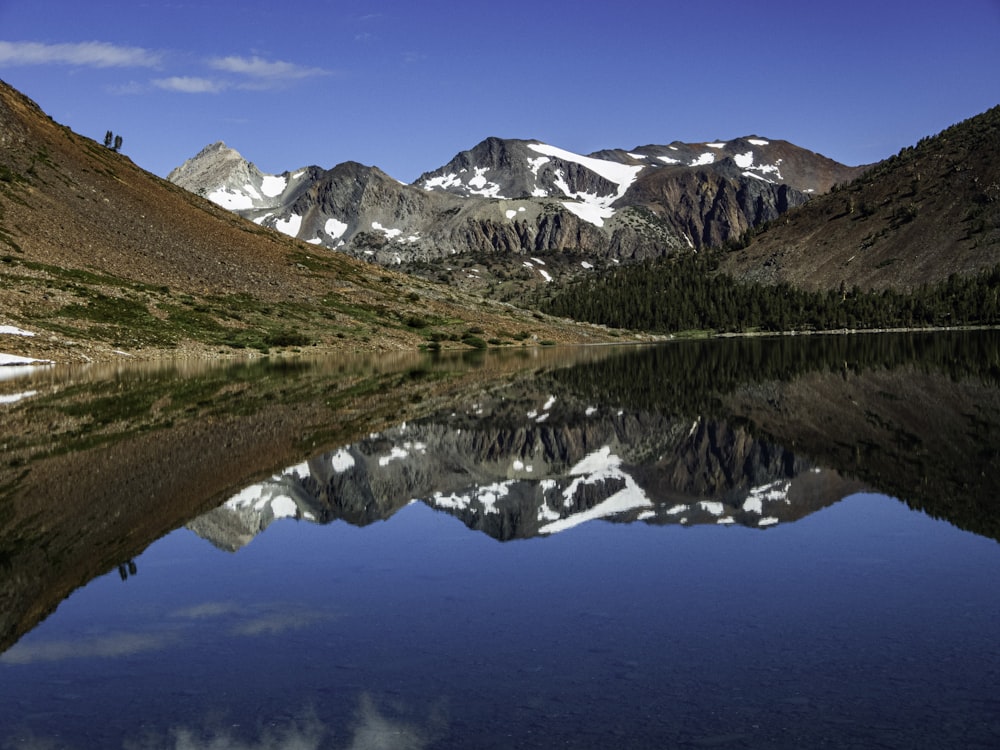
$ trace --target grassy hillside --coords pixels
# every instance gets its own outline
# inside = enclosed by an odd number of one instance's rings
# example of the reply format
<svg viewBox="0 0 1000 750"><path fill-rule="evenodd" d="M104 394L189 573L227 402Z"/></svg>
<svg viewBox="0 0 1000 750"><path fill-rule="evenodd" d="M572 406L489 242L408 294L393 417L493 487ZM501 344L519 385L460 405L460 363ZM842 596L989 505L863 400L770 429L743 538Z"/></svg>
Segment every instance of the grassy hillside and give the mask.
<svg viewBox="0 0 1000 750"><path fill-rule="evenodd" d="M487 302L435 284L394 273L286 237L253 224L137 167L125 156L52 121L30 100L0 81L0 324L16 325L39 334L32 338L4 336L0 350L62 361L116 357L116 350L139 356L228 353L248 348L390 349L447 346L528 345L541 342L589 341L607 338L602 332Z"/></svg>

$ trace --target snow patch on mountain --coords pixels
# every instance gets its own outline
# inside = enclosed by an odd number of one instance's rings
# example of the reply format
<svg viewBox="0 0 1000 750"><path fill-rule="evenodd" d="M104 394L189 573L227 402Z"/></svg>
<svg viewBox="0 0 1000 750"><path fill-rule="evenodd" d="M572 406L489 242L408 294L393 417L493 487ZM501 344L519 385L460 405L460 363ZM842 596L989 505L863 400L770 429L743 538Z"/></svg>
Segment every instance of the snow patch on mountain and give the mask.
<svg viewBox="0 0 1000 750"><path fill-rule="evenodd" d="M287 181L285 177L265 174L262 178L261 191L266 197L276 197L282 194L287 186ZM252 188L249 184L247 187Z"/></svg>
<svg viewBox="0 0 1000 750"><path fill-rule="evenodd" d="M324 231L330 236L335 239L341 238L348 229L348 224L344 222L340 221L335 218L328 218L324 227Z"/></svg>
<svg viewBox="0 0 1000 750"><path fill-rule="evenodd" d="M489 171L489 167L475 167L475 176L468 180L468 185L475 189L469 190L473 194L491 198L504 198L500 193L501 188L499 184L489 182L484 175Z"/></svg>
<svg viewBox="0 0 1000 750"><path fill-rule="evenodd" d="M781 159L779 159L774 164L760 165L754 165L748 168L752 171L761 173L761 175L772 175L779 181L783 180L780 170ZM767 179L762 176L761 179ZM773 180L768 180L769 182L773 182Z"/></svg>
<svg viewBox="0 0 1000 750"><path fill-rule="evenodd" d="M541 156L533 159L529 157L527 160L529 167L536 178L538 177L538 172L541 166L551 161L551 159L547 156Z"/></svg>
<svg viewBox="0 0 1000 750"><path fill-rule="evenodd" d="M544 262L536 258L533 258L529 261L524 261L522 265L527 268L538 272L542 276L546 283L552 282L553 278L551 274L542 268L538 267L535 265L544 266Z"/></svg>
<svg viewBox="0 0 1000 750"><path fill-rule="evenodd" d="M622 197L635 180L638 174L644 167L640 165L630 165L579 155L560 148L541 143L531 143L527 146L534 151L567 161L579 164L609 181L618 185L619 189L616 198Z"/></svg>
<svg viewBox="0 0 1000 750"><path fill-rule="evenodd" d="M435 189L446 189L452 187L457 187L463 185L460 179L456 173L451 173L446 175L443 175L425 180L422 186L427 192Z"/></svg>
<svg viewBox="0 0 1000 750"><path fill-rule="evenodd" d="M296 237L300 230L302 222L302 217L294 214L285 220L276 220L275 227L278 231L289 236Z"/></svg>
<svg viewBox="0 0 1000 750"><path fill-rule="evenodd" d="M244 193L238 193L222 188L209 193L206 196L210 201L228 210L235 211L253 209L253 202L252 197Z"/></svg>
<svg viewBox="0 0 1000 750"><path fill-rule="evenodd" d="M33 396L37 395L37 390L32 390L19 393L0 395L0 404L11 404Z"/></svg>
<svg viewBox="0 0 1000 750"><path fill-rule="evenodd" d="M753 149L742 153L733 154L732 159L739 168L743 170L742 176L758 179L772 184L783 179L780 170L781 158L773 164L754 164L755 157ZM747 142L757 145L767 145L768 142L749 138ZM703 154L702 159L710 154ZM777 179L769 179L770 175ZM697 166L693 162L691 166Z"/></svg>
<svg viewBox="0 0 1000 750"><path fill-rule="evenodd" d="M24 365L47 364L52 364L50 360L44 360L4 353L0 353L0 366L17 366Z"/></svg>
<svg viewBox="0 0 1000 750"><path fill-rule="evenodd" d="M583 156L560 148L540 143L531 143L526 146L536 152L580 165L618 186L617 193L605 196L579 191L573 192L566 181L562 170L557 170L555 184L566 196L576 201L563 201L565 208L582 219L599 227L603 227L605 221L613 216L615 212L611 205L625 194L643 168L643 165L631 165Z"/></svg>
<svg viewBox="0 0 1000 750"><path fill-rule="evenodd" d="M385 234L388 239L392 240L402 235L403 230L396 228L387 228L377 221L373 221L371 225L372 228Z"/></svg>
<svg viewBox="0 0 1000 750"><path fill-rule="evenodd" d="M581 203L563 201L564 207L579 218L598 227L603 227L605 220L609 219L616 213L608 204L612 201L592 194L576 194L583 199Z"/></svg>
<svg viewBox="0 0 1000 750"><path fill-rule="evenodd" d="M24 337L32 337L36 335L35 333L25 330L15 326L7 325L0 325L0 335L12 335Z"/></svg>

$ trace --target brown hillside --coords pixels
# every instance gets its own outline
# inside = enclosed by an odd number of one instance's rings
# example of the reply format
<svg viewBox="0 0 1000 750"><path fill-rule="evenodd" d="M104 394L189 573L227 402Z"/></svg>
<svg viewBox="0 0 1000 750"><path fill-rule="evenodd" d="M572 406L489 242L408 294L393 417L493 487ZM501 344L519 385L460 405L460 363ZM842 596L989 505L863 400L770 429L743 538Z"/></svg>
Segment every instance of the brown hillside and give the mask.
<svg viewBox="0 0 1000 750"><path fill-rule="evenodd" d="M968 274L1000 263L1000 106L956 125L871 168L855 181L786 214L757 235L746 249L730 254L723 268L738 277L771 283L785 281L810 289L834 288L841 284L866 288L907 288L947 278L951 273Z"/></svg>
<svg viewBox="0 0 1000 750"><path fill-rule="evenodd" d="M430 338L456 341L471 327L481 338L571 341L602 336L595 330L537 317L456 293L447 288L390 272L264 229L137 167L131 160L52 121L30 100L0 81L0 311L0 324L15 324L41 334L33 338L4 336L1 350L64 360L109 357L116 348L147 356L166 353L205 353L252 347L412 348Z"/></svg>

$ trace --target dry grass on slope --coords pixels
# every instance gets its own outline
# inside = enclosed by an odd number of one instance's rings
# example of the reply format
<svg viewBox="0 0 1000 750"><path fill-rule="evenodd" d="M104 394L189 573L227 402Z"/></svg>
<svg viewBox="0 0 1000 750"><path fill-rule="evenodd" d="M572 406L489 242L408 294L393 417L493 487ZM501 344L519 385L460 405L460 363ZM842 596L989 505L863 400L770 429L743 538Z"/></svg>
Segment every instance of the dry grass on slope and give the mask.
<svg viewBox="0 0 1000 750"><path fill-rule="evenodd" d="M807 289L836 289L842 282L849 287L908 289L946 279L951 274L971 274L1000 263L1000 107L996 107L920 142L875 166L850 183L783 216L755 238L747 248L730 254L723 269L740 278L771 283L785 281Z"/></svg>

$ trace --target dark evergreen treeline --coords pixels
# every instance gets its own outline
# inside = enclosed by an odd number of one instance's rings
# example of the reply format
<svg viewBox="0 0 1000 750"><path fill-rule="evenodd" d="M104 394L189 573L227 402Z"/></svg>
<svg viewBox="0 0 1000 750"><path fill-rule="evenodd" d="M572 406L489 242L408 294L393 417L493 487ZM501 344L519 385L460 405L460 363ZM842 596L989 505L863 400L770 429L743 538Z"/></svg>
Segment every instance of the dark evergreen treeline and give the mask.
<svg viewBox="0 0 1000 750"><path fill-rule="evenodd" d="M659 410L686 416L728 416L717 413L719 397L747 385L789 381L810 372L855 373L911 367L919 371L944 374L955 381L966 377L993 386L1000 384L1000 331L919 332L869 335L832 335L797 337L760 337L694 340L650 347L625 349L619 356L554 372L552 376L583 398L628 409Z"/></svg>
<svg viewBox="0 0 1000 750"><path fill-rule="evenodd" d="M614 327L665 333L693 330L710 330L720 332L859 329L985 325L1000 324L1000 266L970 277L953 275L939 284L926 284L909 292L893 290L863 291L856 287L819 292L807 291L782 283L775 285L741 282L727 275L716 273L717 254L701 253L624 266L600 278L588 277L575 282L540 305L545 312Z"/></svg>

